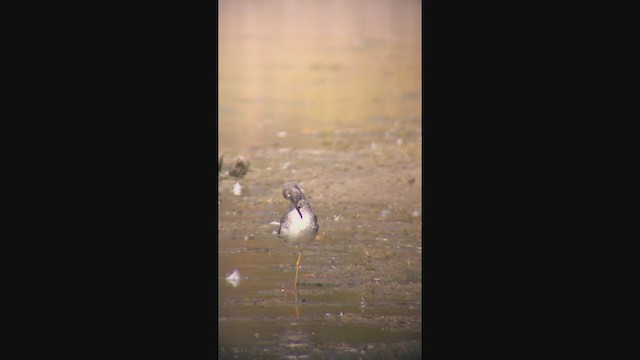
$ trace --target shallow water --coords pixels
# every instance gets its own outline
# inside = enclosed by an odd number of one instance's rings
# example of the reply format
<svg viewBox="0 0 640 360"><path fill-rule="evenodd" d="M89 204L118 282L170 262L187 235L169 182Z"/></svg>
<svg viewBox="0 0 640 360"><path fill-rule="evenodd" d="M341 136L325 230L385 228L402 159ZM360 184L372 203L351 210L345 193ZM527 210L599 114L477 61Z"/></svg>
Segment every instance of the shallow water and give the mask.
<svg viewBox="0 0 640 360"><path fill-rule="evenodd" d="M219 354L221 358L421 358L422 297L421 108L420 1L219 1L219 142L225 170L239 154L250 160L249 172L240 180L223 173L219 183L218 300ZM290 205L282 196L282 184L293 181L299 184L319 218L319 237L303 250L297 304L293 290L297 250L284 244L275 234L277 222ZM236 269L240 276L235 284L224 279ZM242 188L240 196L231 191L236 183Z"/></svg>

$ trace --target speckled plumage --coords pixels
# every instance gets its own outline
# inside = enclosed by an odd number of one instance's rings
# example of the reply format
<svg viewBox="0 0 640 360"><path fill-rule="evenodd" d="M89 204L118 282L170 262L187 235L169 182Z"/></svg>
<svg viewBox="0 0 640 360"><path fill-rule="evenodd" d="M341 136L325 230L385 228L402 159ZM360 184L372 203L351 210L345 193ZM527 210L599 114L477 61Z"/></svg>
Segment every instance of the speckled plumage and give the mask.
<svg viewBox="0 0 640 360"><path fill-rule="evenodd" d="M283 189L283 197L291 202L289 211L284 214L281 219L278 235L285 243L299 247L300 249L315 239L319 228L317 221L317 217L313 211L308 201L298 186L293 183L287 183Z"/></svg>
<svg viewBox="0 0 640 360"><path fill-rule="evenodd" d="M293 183L286 183L283 189L283 197L290 201L291 206L288 211L282 216L278 232L278 236L286 243L297 247L299 251L298 259L296 263L296 272L294 282L294 287L297 301L297 288L298 272L300 265L302 254L302 248L315 239L319 228L316 215L312 210L308 201L298 186Z"/></svg>

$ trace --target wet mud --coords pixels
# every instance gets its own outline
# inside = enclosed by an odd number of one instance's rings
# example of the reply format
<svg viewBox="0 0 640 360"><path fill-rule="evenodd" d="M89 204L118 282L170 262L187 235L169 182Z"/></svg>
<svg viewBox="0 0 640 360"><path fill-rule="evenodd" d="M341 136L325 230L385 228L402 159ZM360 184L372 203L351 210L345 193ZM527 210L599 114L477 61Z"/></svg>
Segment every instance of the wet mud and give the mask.
<svg viewBox="0 0 640 360"><path fill-rule="evenodd" d="M220 354L222 358L300 358L419 358L421 353L422 267L421 151L419 123L404 135L412 134L414 139L399 145L396 137L385 136L385 132L373 133L360 142L357 130L341 135L348 146L345 150L334 150L332 144L309 149L284 148L277 146L256 149L244 155L250 159L251 167L242 179L223 174L219 186L219 326ZM282 196L282 185L289 181L297 182L308 198L319 219L320 228L318 238L304 249L301 263L297 304L293 290L297 250L281 241L276 234L279 218L290 206ZM224 279L235 270L240 274L236 283ZM234 193L235 184L240 184L241 194Z"/></svg>
<svg viewBox="0 0 640 360"><path fill-rule="evenodd" d="M262 1L225 0L219 1L219 92L218 96L219 152L224 158L219 182L218 245L218 354L220 359L420 359L422 355L422 169L421 2L411 0L333 1ZM319 236L303 250L296 297L294 283L297 249L284 243L276 234L281 216L288 210L289 202L282 197L282 186L288 182L298 183L319 219Z"/></svg>

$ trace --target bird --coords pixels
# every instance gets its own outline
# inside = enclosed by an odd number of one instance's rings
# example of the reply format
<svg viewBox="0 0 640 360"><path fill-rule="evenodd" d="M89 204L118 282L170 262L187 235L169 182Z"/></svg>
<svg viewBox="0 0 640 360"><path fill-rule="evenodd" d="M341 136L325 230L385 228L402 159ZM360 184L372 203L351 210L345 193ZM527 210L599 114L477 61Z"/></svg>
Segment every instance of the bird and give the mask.
<svg viewBox="0 0 640 360"><path fill-rule="evenodd" d="M298 270L300 265L303 248L308 244L315 239L319 228L316 215L313 211L308 200L296 183L286 183L283 188L282 193L284 198L290 201L290 209L282 216L277 236L287 244L297 247L299 254L296 264L296 273L294 283L294 290L297 298Z"/></svg>

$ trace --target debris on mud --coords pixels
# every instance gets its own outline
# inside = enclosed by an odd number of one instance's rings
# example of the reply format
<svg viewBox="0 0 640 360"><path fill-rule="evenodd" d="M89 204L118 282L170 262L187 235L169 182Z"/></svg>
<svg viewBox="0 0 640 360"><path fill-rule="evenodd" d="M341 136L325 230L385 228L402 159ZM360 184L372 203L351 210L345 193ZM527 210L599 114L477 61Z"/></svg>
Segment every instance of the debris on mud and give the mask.
<svg viewBox="0 0 640 360"><path fill-rule="evenodd" d="M241 155L240 154L230 166L229 171L229 175L236 178L241 178L247 174L249 168L250 162L246 158Z"/></svg>

